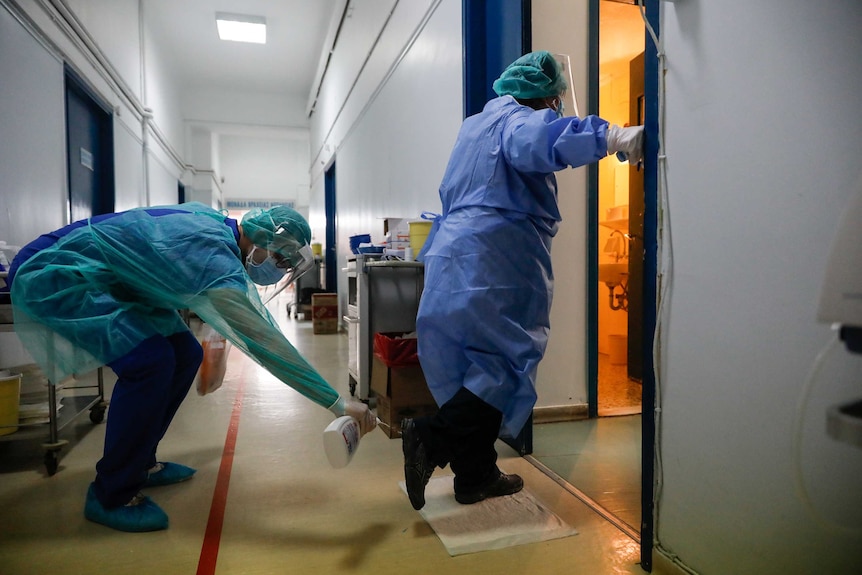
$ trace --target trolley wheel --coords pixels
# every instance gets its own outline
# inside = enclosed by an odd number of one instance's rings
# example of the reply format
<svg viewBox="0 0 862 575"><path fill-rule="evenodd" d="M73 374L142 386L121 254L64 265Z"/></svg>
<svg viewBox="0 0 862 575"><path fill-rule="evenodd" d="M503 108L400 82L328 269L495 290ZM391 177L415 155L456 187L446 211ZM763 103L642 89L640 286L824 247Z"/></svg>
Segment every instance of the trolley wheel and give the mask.
<svg viewBox="0 0 862 575"><path fill-rule="evenodd" d="M101 403L94 405L90 410L89 418L93 424L97 424L103 422L104 418L106 407L102 401Z"/></svg>
<svg viewBox="0 0 862 575"><path fill-rule="evenodd" d="M58 451L46 451L44 455L44 463L46 467L47 472L49 476L53 476L57 471L58 467L59 457Z"/></svg>

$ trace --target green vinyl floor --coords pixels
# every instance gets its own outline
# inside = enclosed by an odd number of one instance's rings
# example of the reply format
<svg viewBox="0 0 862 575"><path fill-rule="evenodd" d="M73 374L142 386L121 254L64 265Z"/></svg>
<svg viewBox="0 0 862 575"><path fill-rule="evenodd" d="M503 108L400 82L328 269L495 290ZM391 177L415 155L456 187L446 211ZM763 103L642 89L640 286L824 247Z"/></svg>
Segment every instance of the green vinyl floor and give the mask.
<svg viewBox="0 0 862 575"><path fill-rule="evenodd" d="M533 457L628 525L636 529L640 524L641 500L641 415L634 415L541 424L533 426Z"/></svg>

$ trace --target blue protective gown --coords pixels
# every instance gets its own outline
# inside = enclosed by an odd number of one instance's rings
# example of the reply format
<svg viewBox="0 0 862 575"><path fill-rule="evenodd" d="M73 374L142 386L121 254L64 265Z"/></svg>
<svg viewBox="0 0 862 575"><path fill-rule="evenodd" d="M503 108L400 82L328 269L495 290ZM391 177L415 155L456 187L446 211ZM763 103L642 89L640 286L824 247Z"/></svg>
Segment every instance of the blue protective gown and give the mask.
<svg viewBox="0 0 862 575"><path fill-rule="evenodd" d="M436 403L443 406L462 386L503 413L502 435L517 436L536 402L535 375L547 344L553 283L550 249L560 218L554 172L595 162L607 155L607 122L595 116L558 118L552 110L535 110L519 104L511 95L490 100L482 112L464 120L439 190L443 213L435 222L420 258L425 262L425 284L417 319L418 346L421 365Z"/></svg>

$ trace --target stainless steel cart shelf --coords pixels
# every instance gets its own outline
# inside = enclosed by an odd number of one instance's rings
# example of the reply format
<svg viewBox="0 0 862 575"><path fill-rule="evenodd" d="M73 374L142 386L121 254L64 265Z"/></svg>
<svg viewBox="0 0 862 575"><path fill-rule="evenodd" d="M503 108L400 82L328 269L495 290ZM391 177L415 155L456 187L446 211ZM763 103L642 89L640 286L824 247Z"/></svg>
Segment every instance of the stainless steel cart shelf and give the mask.
<svg viewBox="0 0 862 575"><path fill-rule="evenodd" d="M96 383L90 384L79 381L60 385L59 389L71 392L62 399L62 409L58 409L57 386L49 382L47 386L49 419L48 423L19 424L16 432L6 435L0 436L0 442L19 441L44 437L47 427L48 441L41 444L44 451L44 462L49 475L55 475L59 464L59 452L69 442L59 438L59 432L84 412L88 411L91 422L95 424L103 422L107 404L104 398L104 386L103 367L96 369ZM11 305L3 303L0 307L0 315L5 319L11 318ZM14 332L13 324L8 322L0 323L0 332Z"/></svg>
<svg viewBox="0 0 862 575"><path fill-rule="evenodd" d="M347 326L349 342L348 367L348 383L351 394L366 402L371 398L370 381L374 333L398 332L402 333L415 331L416 318L420 299L424 286L424 266L421 262L383 259L375 255L358 254L349 258L345 270L348 280L347 314L343 318Z"/></svg>

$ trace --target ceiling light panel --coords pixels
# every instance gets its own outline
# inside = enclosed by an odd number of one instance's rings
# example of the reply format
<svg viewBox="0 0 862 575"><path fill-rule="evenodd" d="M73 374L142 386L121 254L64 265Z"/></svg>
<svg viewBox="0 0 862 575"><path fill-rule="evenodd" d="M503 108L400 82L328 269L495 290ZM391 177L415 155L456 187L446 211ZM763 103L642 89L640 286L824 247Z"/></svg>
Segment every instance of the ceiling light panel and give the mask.
<svg viewBox="0 0 862 575"><path fill-rule="evenodd" d="M216 18L217 26L220 40L266 44L266 21L264 17L238 14L216 12Z"/></svg>

